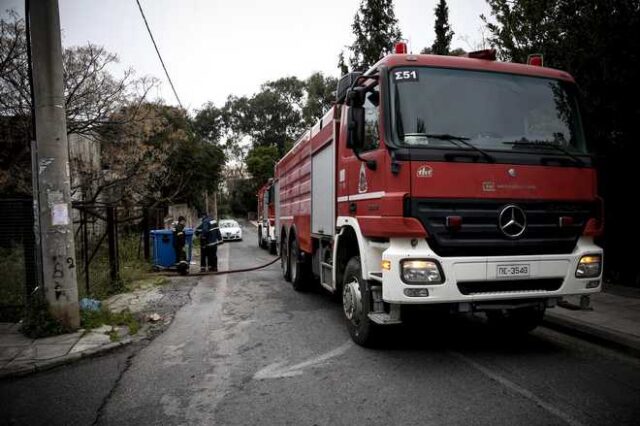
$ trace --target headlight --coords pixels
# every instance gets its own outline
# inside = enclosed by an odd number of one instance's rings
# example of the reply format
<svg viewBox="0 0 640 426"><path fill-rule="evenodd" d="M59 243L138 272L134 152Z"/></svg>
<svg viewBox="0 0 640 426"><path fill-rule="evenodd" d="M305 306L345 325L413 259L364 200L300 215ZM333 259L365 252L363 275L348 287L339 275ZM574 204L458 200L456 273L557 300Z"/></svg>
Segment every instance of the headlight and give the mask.
<svg viewBox="0 0 640 426"><path fill-rule="evenodd" d="M602 257L599 255L587 255L581 257L575 274L576 278L591 278L600 276L601 271L602 267Z"/></svg>
<svg viewBox="0 0 640 426"><path fill-rule="evenodd" d="M438 262L431 260L403 260L401 263L401 279L407 284L440 284L444 282L444 276L441 270Z"/></svg>

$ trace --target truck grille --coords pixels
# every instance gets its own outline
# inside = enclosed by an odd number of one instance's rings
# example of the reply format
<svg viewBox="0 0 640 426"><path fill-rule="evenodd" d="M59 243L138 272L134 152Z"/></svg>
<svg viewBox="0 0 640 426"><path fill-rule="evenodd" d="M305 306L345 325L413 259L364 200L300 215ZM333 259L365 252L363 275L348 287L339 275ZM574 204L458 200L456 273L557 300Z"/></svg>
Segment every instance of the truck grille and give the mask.
<svg viewBox="0 0 640 426"><path fill-rule="evenodd" d="M468 282L458 282L457 285L460 292L464 295L468 295L490 293L504 293L513 292L536 291L554 291L559 289L563 282L563 278L549 278L547 279L515 280L476 281Z"/></svg>
<svg viewBox="0 0 640 426"><path fill-rule="evenodd" d="M486 256L552 254L564 254L571 253L589 218L593 216L596 204L589 202L557 202L486 200L455 200L407 199L405 206L405 215L416 218L421 221L429 235L429 244L439 256ZM523 234L517 238L509 238L499 228L498 222L500 213L506 205L515 205L521 208L526 215L527 225ZM446 216L460 216L463 224L459 230L449 230L446 225ZM562 216L572 217L573 221L571 225L560 227L559 222Z"/></svg>

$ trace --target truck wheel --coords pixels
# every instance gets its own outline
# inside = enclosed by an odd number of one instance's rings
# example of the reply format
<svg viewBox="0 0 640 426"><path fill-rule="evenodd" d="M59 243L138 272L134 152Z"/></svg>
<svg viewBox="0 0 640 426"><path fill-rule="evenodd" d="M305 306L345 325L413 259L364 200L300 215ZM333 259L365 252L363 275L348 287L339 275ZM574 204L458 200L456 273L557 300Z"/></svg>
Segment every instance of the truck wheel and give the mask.
<svg viewBox="0 0 640 426"><path fill-rule="evenodd" d="M276 241L271 241L269 244L269 253L273 255L277 255L277 246Z"/></svg>
<svg viewBox="0 0 640 426"><path fill-rule="evenodd" d="M368 282L362 278L361 264L359 256L355 256L350 259L345 269L342 291L342 303L348 330L354 342L361 346L368 347L376 346L379 340L380 330L377 324L373 323L368 317L372 304L372 300Z"/></svg>
<svg viewBox="0 0 640 426"><path fill-rule="evenodd" d="M296 236L291 242L289 252L289 269L292 285L295 291L304 291L308 289L309 279L306 266L304 262L299 260L299 249Z"/></svg>
<svg viewBox="0 0 640 426"><path fill-rule="evenodd" d="M505 310L487 311L486 314L490 325L502 332L510 334L525 334L535 329L542 322L545 312L545 308L533 307L514 309Z"/></svg>
<svg viewBox="0 0 640 426"><path fill-rule="evenodd" d="M281 267L284 279L287 281L291 281L290 273L288 257L286 240L286 236L284 234L281 242L280 253L280 259Z"/></svg>

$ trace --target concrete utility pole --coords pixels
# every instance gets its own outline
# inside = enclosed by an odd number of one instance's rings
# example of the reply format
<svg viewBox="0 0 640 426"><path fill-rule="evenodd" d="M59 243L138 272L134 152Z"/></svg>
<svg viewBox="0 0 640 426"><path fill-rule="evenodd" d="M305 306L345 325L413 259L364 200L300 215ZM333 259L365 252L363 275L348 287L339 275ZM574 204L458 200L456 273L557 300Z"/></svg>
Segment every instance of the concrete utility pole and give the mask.
<svg viewBox="0 0 640 426"><path fill-rule="evenodd" d="M52 315L63 324L75 330L80 324L73 225L71 211L70 176L63 79L62 52L58 6L58 0L37 0L30 3L30 21L35 121L38 168L32 172L37 175L39 190L39 215L44 292Z"/></svg>

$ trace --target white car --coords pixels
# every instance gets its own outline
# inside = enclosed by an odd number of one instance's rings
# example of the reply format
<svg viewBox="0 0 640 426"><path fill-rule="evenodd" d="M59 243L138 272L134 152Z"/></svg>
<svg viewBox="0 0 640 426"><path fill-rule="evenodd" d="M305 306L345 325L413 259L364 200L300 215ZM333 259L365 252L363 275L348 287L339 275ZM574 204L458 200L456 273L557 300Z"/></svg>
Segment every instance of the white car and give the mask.
<svg viewBox="0 0 640 426"><path fill-rule="evenodd" d="M220 230L223 240L242 240L242 229L238 223L234 220L230 220L220 220L219 225Z"/></svg>

